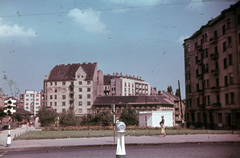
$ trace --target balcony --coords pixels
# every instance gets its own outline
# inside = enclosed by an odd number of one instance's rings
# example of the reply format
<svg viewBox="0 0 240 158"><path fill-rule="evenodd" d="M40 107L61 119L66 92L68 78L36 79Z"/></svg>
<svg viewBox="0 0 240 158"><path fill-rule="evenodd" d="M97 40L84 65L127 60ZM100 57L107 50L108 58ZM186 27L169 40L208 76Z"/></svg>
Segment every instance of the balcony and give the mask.
<svg viewBox="0 0 240 158"><path fill-rule="evenodd" d="M221 103L213 103L212 106L215 107L221 107Z"/></svg>
<svg viewBox="0 0 240 158"><path fill-rule="evenodd" d="M202 49L202 45L198 45L200 46L197 46L196 50L199 51L203 50Z"/></svg>
<svg viewBox="0 0 240 158"><path fill-rule="evenodd" d="M214 38L210 38L210 44L214 44L218 42L218 38L216 37L212 37Z"/></svg>
<svg viewBox="0 0 240 158"><path fill-rule="evenodd" d="M216 70L211 70L211 74L217 76L219 75L219 69L214 69Z"/></svg>
<svg viewBox="0 0 240 158"><path fill-rule="evenodd" d="M214 86L216 87L212 87L212 91L215 92L219 92L220 90L219 86Z"/></svg>
<svg viewBox="0 0 240 158"><path fill-rule="evenodd" d="M199 65L203 65L203 61L202 60L198 60L197 64Z"/></svg>
<svg viewBox="0 0 240 158"><path fill-rule="evenodd" d="M205 104L201 104L198 106L200 109L204 109L205 108Z"/></svg>
<svg viewBox="0 0 240 158"><path fill-rule="evenodd" d="M199 79L203 79L203 74L198 74L197 78Z"/></svg>
<svg viewBox="0 0 240 158"><path fill-rule="evenodd" d="M219 55L218 53L214 53L210 55L210 58L214 60L218 59Z"/></svg>
<svg viewBox="0 0 240 158"><path fill-rule="evenodd" d="M198 91L197 92L201 94L199 95L203 95L204 94L204 90L202 89L198 89Z"/></svg>

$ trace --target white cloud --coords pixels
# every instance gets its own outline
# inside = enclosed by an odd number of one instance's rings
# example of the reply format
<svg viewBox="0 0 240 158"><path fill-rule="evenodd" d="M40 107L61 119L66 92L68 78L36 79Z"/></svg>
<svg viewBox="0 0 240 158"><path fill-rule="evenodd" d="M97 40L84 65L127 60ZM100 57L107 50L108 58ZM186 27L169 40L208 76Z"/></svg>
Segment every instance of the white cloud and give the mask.
<svg viewBox="0 0 240 158"><path fill-rule="evenodd" d="M20 37L25 36L25 37L30 36L35 36L35 30L34 30L31 28L30 28L27 30L24 29L24 27L21 27L16 24L15 24L12 26L5 24L3 24L3 20L0 16L0 37L4 37L17 36L22 36Z"/></svg>
<svg viewBox="0 0 240 158"><path fill-rule="evenodd" d="M106 28L107 28L107 25L100 21L100 11L95 11L90 8L86 10L81 10L76 8L72 10L68 13L69 18L70 17L73 18L76 23L76 24L80 25L83 29L89 32L96 33L106 33L108 32Z"/></svg>
<svg viewBox="0 0 240 158"><path fill-rule="evenodd" d="M183 41L191 36L189 35L183 36L182 34L182 36L178 38L177 42L180 42L182 44L185 42Z"/></svg>
<svg viewBox="0 0 240 158"><path fill-rule="evenodd" d="M192 0L186 7L186 9L191 11L200 10L198 11L202 10L203 2L202 0Z"/></svg>

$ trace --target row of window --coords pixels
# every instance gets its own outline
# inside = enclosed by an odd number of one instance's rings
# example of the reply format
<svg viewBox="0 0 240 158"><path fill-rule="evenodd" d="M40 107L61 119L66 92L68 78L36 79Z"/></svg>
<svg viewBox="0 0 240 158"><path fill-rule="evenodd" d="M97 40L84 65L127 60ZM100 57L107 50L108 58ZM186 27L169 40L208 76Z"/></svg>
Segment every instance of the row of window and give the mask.
<svg viewBox="0 0 240 158"><path fill-rule="evenodd" d="M220 84L219 83L219 78L216 78L215 83L216 86L210 87L209 83L209 79L203 81L202 84L202 90L212 88L212 89L215 88L219 88ZM224 76L224 86L227 86L233 84L233 73L229 73L228 75ZM186 87L186 93L190 93L192 92L191 85L192 84L187 84ZM199 83L197 83L196 86L196 90L197 92L201 91L199 85Z"/></svg>
<svg viewBox="0 0 240 158"><path fill-rule="evenodd" d="M55 87L56 86L61 83L62 86L65 86L66 84L65 80L64 82L55 82L50 82L50 86L53 86L53 83L54 83ZM78 83L79 85L83 85L83 81L79 81ZM91 81L87 81L87 85L90 85L91 83ZM69 83L72 85L74 85L74 82Z"/></svg>
<svg viewBox="0 0 240 158"><path fill-rule="evenodd" d="M58 106L57 102L50 102L50 106L53 106L54 103L54 106ZM91 101L87 101L87 105L90 106L91 105ZM66 102L62 102L61 105L62 106L66 106ZM78 103L79 106L82 106L82 102L80 100Z"/></svg>
<svg viewBox="0 0 240 158"><path fill-rule="evenodd" d="M187 113L186 116L186 121L196 122L195 121L195 117L195 113ZM222 113L217 113L216 118L217 116L217 122L219 123L223 123L222 118L223 114L222 116ZM214 117L213 113L209 113L209 122L212 123L214 122ZM206 123L207 123L207 113L204 112L203 115L203 122ZM202 122L201 118L200 114L201 115L198 111L197 116L198 121L197 119L196 121L198 122ZM227 114L226 112L224 116L227 116L228 112ZM191 121L190 118L190 114L191 116Z"/></svg>
<svg viewBox="0 0 240 158"><path fill-rule="evenodd" d="M87 94L87 98L91 98L91 94ZM66 99L66 95L62 95L62 99ZM83 98L82 95L79 95L79 99L82 99ZM72 93L70 96L70 98L73 98L74 97ZM53 95L50 95L50 99L53 99ZM54 99L57 99L57 95L54 95Z"/></svg>
<svg viewBox="0 0 240 158"><path fill-rule="evenodd" d="M229 92L231 93L225 93L225 105L235 104L235 99L234 92ZM203 99L203 103L206 107L207 106L211 105L210 98L210 96L208 95L206 96L204 96ZM192 105L192 100L191 98L187 98L186 101L186 105L187 107L191 107ZM212 103L213 105L214 103L219 104L220 102L220 95L216 95L216 102ZM196 99L197 106L200 106L200 100L201 99L197 98Z"/></svg>

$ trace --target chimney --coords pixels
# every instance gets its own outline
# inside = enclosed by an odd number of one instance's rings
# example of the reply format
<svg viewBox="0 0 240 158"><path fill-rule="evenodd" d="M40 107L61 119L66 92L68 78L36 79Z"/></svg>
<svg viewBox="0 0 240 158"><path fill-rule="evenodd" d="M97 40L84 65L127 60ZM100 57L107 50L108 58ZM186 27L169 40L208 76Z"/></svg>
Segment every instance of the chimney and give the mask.
<svg viewBox="0 0 240 158"><path fill-rule="evenodd" d="M161 95L161 91L158 91L158 95Z"/></svg>

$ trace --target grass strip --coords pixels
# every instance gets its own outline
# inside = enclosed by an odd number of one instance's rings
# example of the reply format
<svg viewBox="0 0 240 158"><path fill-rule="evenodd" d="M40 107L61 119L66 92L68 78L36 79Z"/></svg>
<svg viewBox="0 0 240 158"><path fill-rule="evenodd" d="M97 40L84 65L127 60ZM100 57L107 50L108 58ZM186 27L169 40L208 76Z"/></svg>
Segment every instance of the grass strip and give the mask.
<svg viewBox="0 0 240 158"><path fill-rule="evenodd" d="M70 138L74 138L93 137L100 137L113 136L113 130L85 130L81 131L30 131L18 137L14 138L14 140L23 140L42 139L53 139ZM167 136L168 135L179 135L198 134L240 134L240 130L236 131L228 130L213 130L193 129L195 130L187 129L182 129L178 130L174 129L166 129ZM145 130L127 130L125 134L125 136L149 136L160 135L160 130L152 129L149 129Z"/></svg>

